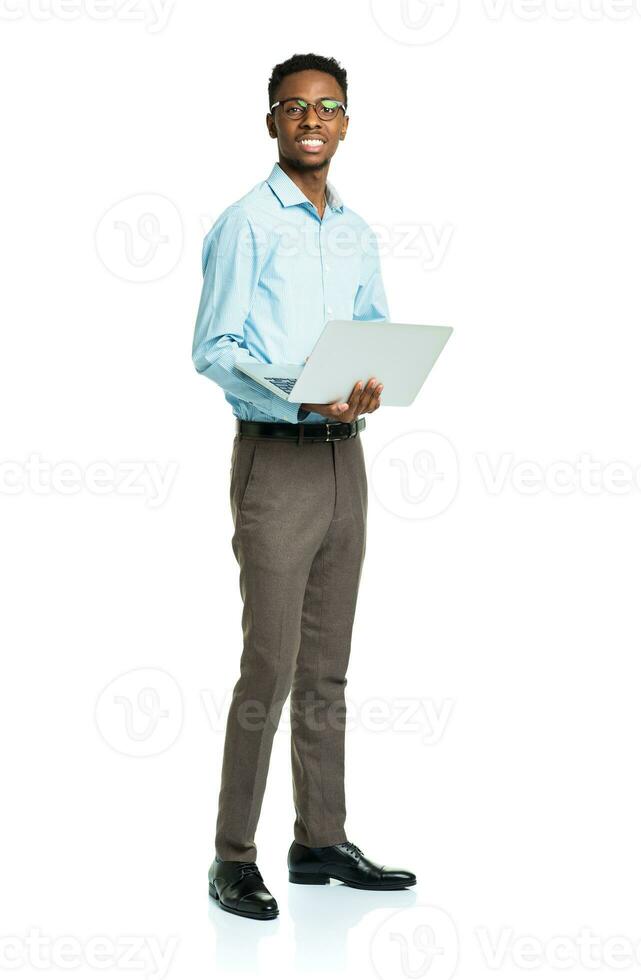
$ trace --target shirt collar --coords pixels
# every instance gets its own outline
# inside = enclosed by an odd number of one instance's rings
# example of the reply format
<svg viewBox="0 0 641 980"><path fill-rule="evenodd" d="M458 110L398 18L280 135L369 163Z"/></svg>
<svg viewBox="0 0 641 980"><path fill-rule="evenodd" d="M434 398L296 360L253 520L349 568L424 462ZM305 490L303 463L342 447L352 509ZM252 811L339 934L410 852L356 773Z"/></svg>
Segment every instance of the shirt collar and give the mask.
<svg viewBox="0 0 641 980"><path fill-rule="evenodd" d="M285 172L277 161L275 162L267 182L284 207L300 204L311 203L303 192ZM343 211L343 202L334 186L327 179L326 184L326 192L327 202L331 210L341 212Z"/></svg>

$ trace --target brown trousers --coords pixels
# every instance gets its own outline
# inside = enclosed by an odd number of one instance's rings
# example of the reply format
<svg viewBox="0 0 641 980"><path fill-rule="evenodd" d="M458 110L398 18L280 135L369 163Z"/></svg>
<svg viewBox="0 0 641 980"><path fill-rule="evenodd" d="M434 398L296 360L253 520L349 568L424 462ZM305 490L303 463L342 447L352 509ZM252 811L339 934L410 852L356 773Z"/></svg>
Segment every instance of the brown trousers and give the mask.
<svg viewBox="0 0 641 980"><path fill-rule="evenodd" d="M234 526L232 546L240 568L243 640L240 675L233 691L226 727L215 841L216 855L223 860L256 861L257 852L254 837L260 814L273 741L285 700L290 696L291 760L295 817L293 839L308 846L324 846L345 840L344 749L346 710L344 692L358 590L365 551L367 507L367 478L360 433L348 440L325 443L259 439L236 433L232 450L230 500Z"/></svg>

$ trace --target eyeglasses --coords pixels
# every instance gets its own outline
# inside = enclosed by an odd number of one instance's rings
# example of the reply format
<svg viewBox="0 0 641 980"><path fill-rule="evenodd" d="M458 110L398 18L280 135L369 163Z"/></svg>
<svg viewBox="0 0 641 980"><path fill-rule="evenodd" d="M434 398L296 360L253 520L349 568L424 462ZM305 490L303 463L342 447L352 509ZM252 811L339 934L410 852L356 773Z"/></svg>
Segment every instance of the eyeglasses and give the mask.
<svg viewBox="0 0 641 980"><path fill-rule="evenodd" d="M308 102L301 98L290 98L285 100L275 102L270 108L271 112L277 105L282 105L283 111L288 118L295 119L300 119L304 117L309 107L313 106L318 117L322 120L330 120L335 118L340 108L346 113L346 104L333 99L323 99L316 102Z"/></svg>

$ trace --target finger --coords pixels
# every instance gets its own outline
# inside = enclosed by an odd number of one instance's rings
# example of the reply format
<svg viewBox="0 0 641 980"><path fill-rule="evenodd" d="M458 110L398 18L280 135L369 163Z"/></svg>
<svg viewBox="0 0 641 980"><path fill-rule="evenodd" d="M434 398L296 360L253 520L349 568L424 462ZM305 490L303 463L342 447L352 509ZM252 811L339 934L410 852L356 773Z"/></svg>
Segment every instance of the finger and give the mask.
<svg viewBox="0 0 641 980"><path fill-rule="evenodd" d="M373 398L374 407L371 410L373 411L379 408L381 403L380 400L384 385L381 383L375 388Z"/></svg>
<svg viewBox="0 0 641 980"><path fill-rule="evenodd" d="M337 415L342 420L351 421L357 408L359 394L357 387L359 383L357 383L351 393L347 402L339 402L333 403Z"/></svg>
<svg viewBox="0 0 641 980"><path fill-rule="evenodd" d="M333 402L329 407L329 414L334 417L339 417L343 415L350 407L348 403L344 402Z"/></svg>
<svg viewBox="0 0 641 980"><path fill-rule="evenodd" d="M362 393L359 407L359 411L364 412L368 412L371 398L375 390L377 383L377 379L371 378L368 382Z"/></svg>
<svg viewBox="0 0 641 980"><path fill-rule="evenodd" d="M348 399L350 406L355 408L357 406L362 393L363 387L363 382L360 380L356 382Z"/></svg>
<svg viewBox="0 0 641 980"><path fill-rule="evenodd" d="M345 416L346 420L353 420L362 411L361 407L361 403L366 404L370 398L361 379L355 383L347 403L334 403L337 410L340 415Z"/></svg>
<svg viewBox="0 0 641 980"><path fill-rule="evenodd" d="M370 413L376 410L380 405L380 396L384 386L380 383L374 387L370 396L368 405L362 410Z"/></svg>

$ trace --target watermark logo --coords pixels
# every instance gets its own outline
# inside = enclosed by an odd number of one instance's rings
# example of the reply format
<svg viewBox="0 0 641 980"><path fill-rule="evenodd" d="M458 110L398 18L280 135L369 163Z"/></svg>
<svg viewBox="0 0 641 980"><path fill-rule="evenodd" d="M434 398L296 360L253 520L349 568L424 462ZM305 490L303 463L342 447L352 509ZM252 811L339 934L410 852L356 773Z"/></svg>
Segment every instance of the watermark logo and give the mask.
<svg viewBox="0 0 641 980"><path fill-rule="evenodd" d="M451 916L442 909L434 906L416 905L408 909L401 909L382 922L372 937L370 955L375 971L382 980L396 980L400 977L415 978L428 978L432 980L450 980L457 968L459 952L457 931Z"/></svg>
<svg viewBox="0 0 641 980"><path fill-rule="evenodd" d="M96 725L105 742L114 750L128 756L143 757L158 755L167 750L178 739L183 723L183 699L179 685L169 673L158 668L136 668L121 675L110 682L98 697L95 710Z"/></svg>
<svg viewBox="0 0 641 980"><path fill-rule="evenodd" d="M436 516L444 512L455 498L459 483L459 467L457 455L453 445L444 435L432 431L416 430L397 437L381 449L374 459L371 468L371 484L377 500L390 513L409 520L421 520Z"/></svg>
<svg viewBox="0 0 641 980"><path fill-rule="evenodd" d="M459 0L397 0L393 3L388 0L370 0L370 9L373 17L381 31L391 39L400 43L410 45L424 45L433 43L445 37L454 27L459 15Z"/></svg>
<svg viewBox="0 0 641 980"><path fill-rule="evenodd" d="M158 280L169 274L179 262L183 247L183 226L181 216L175 204L167 198L159 194L137 194L117 202L103 216L96 229L95 240L97 254L107 269L114 275L126 281L144 283Z"/></svg>

